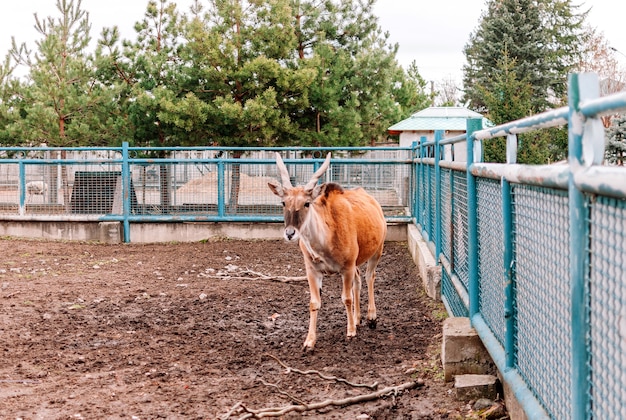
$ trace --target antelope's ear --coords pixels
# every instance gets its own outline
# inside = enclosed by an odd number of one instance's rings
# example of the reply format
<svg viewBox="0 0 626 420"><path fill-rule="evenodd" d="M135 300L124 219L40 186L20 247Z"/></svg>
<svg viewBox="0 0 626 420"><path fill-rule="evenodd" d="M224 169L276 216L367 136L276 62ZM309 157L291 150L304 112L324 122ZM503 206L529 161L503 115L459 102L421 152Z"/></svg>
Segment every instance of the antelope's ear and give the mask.
<svg viewBox="0 0 626 420"><path fill-rule="evenodd" d="M283 197L285 193L284 189L282 185L275 181L268 182L268 184L271 191L276 195L282 198Z"/></svg>
<svg viewBox="0 0 626 420"><path fill-rule="evenodd" d="M311 190L310 195L312 200L314 200L324 192L326 188L326 183L321 183L323 184L316 184L314 188Z"/></svg>

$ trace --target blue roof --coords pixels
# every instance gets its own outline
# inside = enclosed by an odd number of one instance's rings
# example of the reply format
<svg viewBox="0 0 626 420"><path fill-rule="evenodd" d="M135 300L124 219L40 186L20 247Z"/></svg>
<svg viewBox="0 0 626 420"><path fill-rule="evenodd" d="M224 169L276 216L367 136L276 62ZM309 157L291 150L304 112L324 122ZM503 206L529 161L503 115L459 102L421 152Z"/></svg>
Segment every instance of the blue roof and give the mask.
<svg viewBox="0 0 626 420"><path fill-rule="evenodd" d="M412 115L408 118L395 124L388 128L389 131L432 131L436 130L459 131L466 131L466 118L483 118L483 127L493 126L491 122L480 114L463 107L429 107Z"/></svg>

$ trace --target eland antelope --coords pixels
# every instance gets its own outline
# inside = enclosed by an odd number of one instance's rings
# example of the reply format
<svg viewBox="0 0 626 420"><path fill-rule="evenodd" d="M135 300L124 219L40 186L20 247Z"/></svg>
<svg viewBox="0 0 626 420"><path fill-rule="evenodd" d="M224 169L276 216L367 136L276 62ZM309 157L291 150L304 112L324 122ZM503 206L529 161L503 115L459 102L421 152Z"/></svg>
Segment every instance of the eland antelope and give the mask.
<svg viewBox="0 0 626 420"><path fill-rule="evenodd" d="M268 183L269 187L282 201L284 214L284 237L286 241L298 243L303 255L310 291L310 318L308 334L303 346L305 350L312 350L316 342L316 329L318 312L321 306L320 290L324 273L340 273L343 283L341 296L347 312L347 338L356 337L356 328L360 321L360 299L361 279L358 267L367 262L365 277L368 289L368 299L367 322L372 329L376 327L376 310L374 298L375 269L382 255L387 228L383 212L378 202L363 189L345 189L335 183L317 183L330 164L331 155L329 152L321 167L316 171L305 186L292 186L288 171L280 155L276 152L276 162L282 183L272 182Z"/></svg>

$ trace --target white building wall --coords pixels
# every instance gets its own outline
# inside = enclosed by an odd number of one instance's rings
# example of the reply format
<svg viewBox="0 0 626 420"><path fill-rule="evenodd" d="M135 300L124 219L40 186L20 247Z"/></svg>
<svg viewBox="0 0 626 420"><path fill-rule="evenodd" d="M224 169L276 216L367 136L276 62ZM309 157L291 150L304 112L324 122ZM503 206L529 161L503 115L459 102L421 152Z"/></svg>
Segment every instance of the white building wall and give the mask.
<svg viewBox="0 0 626 420"><path fill-rule="evenodd" d="M399 136L399 147L410 147L415 142L420 142L422 137L426 137L426 141L430 141L434 140L434 131L402 131ZM467 161L466 142L455 143L454 150L454 161ZM452 149L451 145L446 145L444 148L444 160L452 161ZM464 133L464 131L451 131L446 133L445 137L452 137L460 135Z"/></svg>

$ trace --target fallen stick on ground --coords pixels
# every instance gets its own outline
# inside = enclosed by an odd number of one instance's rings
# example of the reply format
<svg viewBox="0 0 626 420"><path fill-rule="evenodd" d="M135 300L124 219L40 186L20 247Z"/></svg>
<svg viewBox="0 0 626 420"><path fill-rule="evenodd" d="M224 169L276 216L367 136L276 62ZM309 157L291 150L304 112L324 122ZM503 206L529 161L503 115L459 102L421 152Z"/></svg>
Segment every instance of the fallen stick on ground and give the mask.
<svg viewBox="0 0 626 420"><path fill-rule="evenodd" d="M220 415L220 420L226 420L228 419L234 414L241 411L241 408L242 402L237 402L228 412L221 416Z"/></svg>
<svg viewBox="0 0 626 420"><path fill-rule="evenodd" d="M351 382L343 378L332 376L325 375L320 372L315 370L311 370L303 371L289 366L284 363L279 359L271 354L266 354L275 360L282 366L287 370L287 373L292 372L298 373L304 375L309 375L313 374L318 376L323 379L343 383L353 387L361 387L376 390L378 386L378 382L371 384L360 384Z"/></svg>
<svg viewBox="0 0 626 420"><path fill-rule="evenodd" d="M257 419L269 417L279 417L291 412L302 412L316 410L331 406L345 406L369 401L380 398L389 394L395 395L403 391L423 386L423 382L420 378L420 380L408 382L397 386L388 387L369 394L360 395L337 400L326 400L321 402L303 405L293 405L282 407L270 407L257 410L250 409L241 404L238 407L242 409L247 413L237 419L241 420L253 418Z"/></svg>
<svg viewBox="0 0 626 420"><path fill-rule="evenodd" d="M305 404L307 403L300 399L281 389L278 385L270 383L267 382L262 379L259 379L262 384L269 387L273 388L280 394L285 396L291 400L297 402L297 403L303 405L307 405Z"/></svg>
<svg viewBox="0 0 626 420"><path fill-rule="evenodd" d="M207 274L203 273L202 276L205 277L218 279L239 280L259 280L276 281L284 283L307 281L307 276L272 276L250 270L243 270L241 271L226 272L219 272L215 274Z"/></svg>

